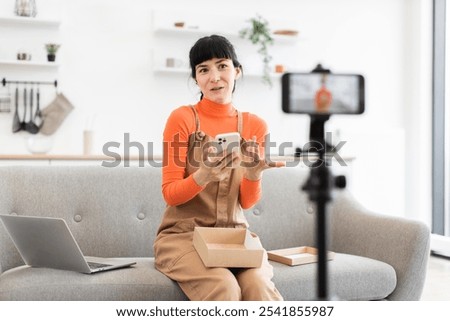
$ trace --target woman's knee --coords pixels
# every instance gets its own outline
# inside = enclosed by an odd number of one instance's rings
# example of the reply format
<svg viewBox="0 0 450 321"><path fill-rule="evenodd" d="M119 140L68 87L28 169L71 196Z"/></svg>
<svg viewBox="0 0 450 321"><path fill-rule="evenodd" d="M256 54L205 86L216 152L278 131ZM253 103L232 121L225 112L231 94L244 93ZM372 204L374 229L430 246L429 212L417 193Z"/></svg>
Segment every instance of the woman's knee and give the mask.
<svg viewBox="0 0 450 321"><path fill-rule="evenodd" d="M240 286L235 277L228 269L216 268L218 269L212 269L205 273L194 276L189 280L179 283L183 291L188 296L190 300L201 301L205 300L208 301L240 301L242 298Z"/></svg>
<svg viewBox="0 0 450 321"><path fill-rule="evenodd" d="M281 295L276 288L273 282L267 277L258 273L243 273L238 279L241 290L242 296L242 300L249 301L262 301L283 300Z"/></svg>
<svg viewBox="0 0 450 321"><path fill-rule="evenodd" d="M217 277L211 284L210 293L207 294L206 300L234 301L240 301L242 298L241 289L235 277L232 273L226 273Z"/></svg>

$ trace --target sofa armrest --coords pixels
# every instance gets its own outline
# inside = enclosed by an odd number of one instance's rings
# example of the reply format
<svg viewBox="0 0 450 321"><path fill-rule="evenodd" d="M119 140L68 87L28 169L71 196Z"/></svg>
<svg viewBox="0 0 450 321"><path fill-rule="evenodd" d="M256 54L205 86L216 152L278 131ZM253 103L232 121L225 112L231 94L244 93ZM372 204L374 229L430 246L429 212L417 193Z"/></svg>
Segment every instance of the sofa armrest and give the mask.
<svg viewBox="0 0 450 321"><path fill-rule="evenodd" d="M388 263L395 269L397 277L397 287L388 297L389 300L419 300L424 286L430 246L430 230L424 223L403 218L382 215L370 212L362 206L346 191L339 193L333 202L333 210L330 216L331 247L333 251L367 257Z"/></svg>

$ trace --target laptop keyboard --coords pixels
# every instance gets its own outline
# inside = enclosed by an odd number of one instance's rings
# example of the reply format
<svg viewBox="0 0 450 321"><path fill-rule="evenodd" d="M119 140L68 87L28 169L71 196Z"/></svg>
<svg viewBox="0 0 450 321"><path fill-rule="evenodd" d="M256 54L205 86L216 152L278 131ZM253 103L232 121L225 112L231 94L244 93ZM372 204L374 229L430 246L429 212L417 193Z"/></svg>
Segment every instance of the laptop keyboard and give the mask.
<svg viewBox="0 0 450 321"><path fill-rule="evenodd" d="M87 262L90 268L95 270L96 269L107 267L112 266L109 264L104 264L92 262Z"/></svg>

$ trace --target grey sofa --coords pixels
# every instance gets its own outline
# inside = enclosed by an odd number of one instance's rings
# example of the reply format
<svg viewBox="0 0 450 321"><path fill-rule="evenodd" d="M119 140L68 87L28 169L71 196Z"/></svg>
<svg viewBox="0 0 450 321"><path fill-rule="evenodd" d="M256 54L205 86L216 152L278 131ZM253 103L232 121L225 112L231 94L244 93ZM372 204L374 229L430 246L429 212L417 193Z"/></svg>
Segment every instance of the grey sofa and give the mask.
<svg viewBox="0 0 450 321"><path fill-rule="evenodd" d="M178 285L154 268L152 244L165 207L160 190L162 169L149 167L105 168L98 166L62 167L9 166L0 168L0 213L8 214L60 217L66 220L85 255L109 257L133 257L138 262L134 267L90 275L67 271L26 267L0 222L0 300L187 300ZM368 211L356 202L347 191L337 192L330 213L330 249L338 254L329 264L329 290L331 295L342 300L419 300L423 288L429 252L429 230L424 224L406 219L379 215ZM263 179L263 196L260 202L246 213L252 231L258 233L265 248L269 250L306 245L314 246L314 224L315 210L299 187L307 177L308 171L292 168L267 170ZM285 300L312 300L316 294L316 263L292 267L273 262L274 270L274 281Z"/></svg>

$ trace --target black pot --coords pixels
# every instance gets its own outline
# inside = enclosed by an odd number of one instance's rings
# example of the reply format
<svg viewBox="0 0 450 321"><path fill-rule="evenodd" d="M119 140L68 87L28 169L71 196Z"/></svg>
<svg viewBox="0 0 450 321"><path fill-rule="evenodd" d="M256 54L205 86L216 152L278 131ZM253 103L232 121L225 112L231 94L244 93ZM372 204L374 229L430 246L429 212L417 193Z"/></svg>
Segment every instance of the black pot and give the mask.
<svg viewBox="0 0 450 321"><path fill-rule="evenodd" d="M56 56L54 55L56 54L48 54L47 57L49 62L51 62L55 61Z"/></svg>

